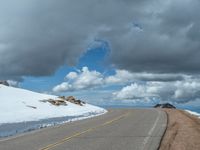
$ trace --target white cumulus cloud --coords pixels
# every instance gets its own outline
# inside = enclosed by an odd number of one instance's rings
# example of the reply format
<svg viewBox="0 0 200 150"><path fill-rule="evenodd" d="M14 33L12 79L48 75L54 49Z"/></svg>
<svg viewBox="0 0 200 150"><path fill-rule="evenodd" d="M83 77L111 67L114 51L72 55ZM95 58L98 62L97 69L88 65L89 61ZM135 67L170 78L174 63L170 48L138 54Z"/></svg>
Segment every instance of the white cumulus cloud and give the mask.
<svg viewBox="0 0 200 150"><path fill-rule="evenodd" d="M87 68L89 67L83 67L81 71L79 72L71 72L67 74L65 78L67 81L60 84L54 87L53 90L55 92L60 92L69 91L80 90L89 89L101 86L101 84L102 86L104 81L103 76L100 72L95 71L91 71Z"/></svg>
<svg viewBox="0 0 200 150"><path fill-rule="evenodd" d="M155 99L162 101L169 101L179 103L184 103L197 100L200 96L200 82L198 79L194 79L190 78L192 79L180 81L166 82L161 82L149 81L144 84L136 83L123 87L122 89L116 92L113 92L113 95L114 99L126 100L127 99L137 100L137 102L139 98L142 101L148 99Z"/></svg>
<svg viewBox="0 0 200 150"><path fill-rule="evenodd" d="M65 78L70 80L71 79L72 80L77 78L78 76L79 75L75 72L69 72L71 73L67 74Z"/></svg>
<svg viewBox="0 0 200 150"><path fill-rule="evenodd" d="M149 84L139 84L135 83L124 87L119 91L118 92L114 92L113 94L116 100L117 99L122 99L120 100L127 99L143 99L151 97L156 97L157 95L157 89L158 91L157 87L154 86Z"/></svg>
<svg viewBox="0 0 200 150"><path fill-rule="evenodd" d="M53 90L55 92L62 92L70 90L72 90L72 85L66 82L64 82L54 87Z"/></svg>
<svg viewBox="0 0 200 150"><path fill-rule="evenodd" d="M113 99L128 100L132 100L131 99L136 101L141 100L143 101L150 100L171 101L179 103L183 103L198 99L200 96L200 81L198 75L197 77L189 75L183 74L163 74L153 73L155 74L149 73L133 73L126 70L115 70L115 74L107 76L95 70L89 70L88 67L83 67L80 71L70 72L66 75L64 82L60 84L55 86L53 89L54 92L61 92L72 91L85 90L119 85L122 86L121 90L113 92L111 92L111 96Z"/></svg>

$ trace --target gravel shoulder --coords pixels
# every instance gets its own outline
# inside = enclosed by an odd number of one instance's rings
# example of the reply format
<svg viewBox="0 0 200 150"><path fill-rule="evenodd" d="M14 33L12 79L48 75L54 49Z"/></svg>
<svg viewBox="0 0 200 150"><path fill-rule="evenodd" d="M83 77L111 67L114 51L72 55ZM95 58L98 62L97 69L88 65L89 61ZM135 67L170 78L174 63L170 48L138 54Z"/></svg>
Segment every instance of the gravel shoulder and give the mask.
<svg viewBox="0 0 200 150"><path fill-rule="evenodd" d="M162 140L159 150L200 150L200 119L182 110L168 109L162 109L167 113L168 117L168 122L166 132Z"/></svg>

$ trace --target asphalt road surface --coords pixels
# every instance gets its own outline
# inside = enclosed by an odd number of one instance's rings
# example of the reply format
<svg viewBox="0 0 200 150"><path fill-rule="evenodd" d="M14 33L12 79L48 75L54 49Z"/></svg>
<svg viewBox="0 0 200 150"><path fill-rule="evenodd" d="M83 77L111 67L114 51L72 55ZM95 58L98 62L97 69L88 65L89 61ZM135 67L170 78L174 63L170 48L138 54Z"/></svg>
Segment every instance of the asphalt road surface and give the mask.
<svg viewBox="0 0 200 150"><path fill-rule="evenodd" d="M18 136L0 140L0 150L157 150L162 136L165 130L167 122L167 118L165 113L160 110L154 109L110 109L109 112L101 116L96 117L79 121L69 123L59 126L47 128L24 134Z"/></svg>

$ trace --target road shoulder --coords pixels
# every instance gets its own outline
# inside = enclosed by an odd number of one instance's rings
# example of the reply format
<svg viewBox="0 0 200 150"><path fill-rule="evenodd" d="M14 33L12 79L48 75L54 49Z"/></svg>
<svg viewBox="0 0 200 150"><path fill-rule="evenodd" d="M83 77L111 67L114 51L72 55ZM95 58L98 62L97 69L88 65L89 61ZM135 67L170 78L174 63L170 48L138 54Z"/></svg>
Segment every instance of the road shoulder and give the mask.
<svg viewBox="0 0 200 150"><path fill-rule="evenodd" d="M182 110L166 109L162 109L167 113L168 117L168 123L165 135L164 136L161 143L160 148L159 150L199 150L200 148L200 141L199 143L200 135L200 119Z"/></svg>

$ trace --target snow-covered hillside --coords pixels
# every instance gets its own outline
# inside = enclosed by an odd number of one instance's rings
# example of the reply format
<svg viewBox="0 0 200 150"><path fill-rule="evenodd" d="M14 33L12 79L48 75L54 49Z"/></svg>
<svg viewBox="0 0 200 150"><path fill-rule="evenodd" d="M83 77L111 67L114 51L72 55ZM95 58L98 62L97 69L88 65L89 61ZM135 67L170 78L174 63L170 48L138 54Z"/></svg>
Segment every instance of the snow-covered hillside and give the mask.
<svg viewBox="0 0 200 150"><path fill-rule="evenodd" d="M87 103L82 106L80 106L69 102L68 101L66 106L63 105L59 106L52 105L52 104L47 102L45 103L40 101L42 100L53 99L58 99L58 97L53 95L42 94L22 89L18 88L11 87L3 85L0 85L0 103L1 101L0 108L0 132L2 132L3 128L3 124L4 126L8 124L15 124L23 122L39 121L51 118L55 118L59 117L60 118L62 117L66 119L67 117L72 119L73 120L77 120L82 118L86 118L102 114L106 112L106 110L102 108L87 104ZM64 121L69 121L67 120L61 120Z"/></svg>

